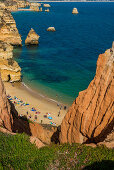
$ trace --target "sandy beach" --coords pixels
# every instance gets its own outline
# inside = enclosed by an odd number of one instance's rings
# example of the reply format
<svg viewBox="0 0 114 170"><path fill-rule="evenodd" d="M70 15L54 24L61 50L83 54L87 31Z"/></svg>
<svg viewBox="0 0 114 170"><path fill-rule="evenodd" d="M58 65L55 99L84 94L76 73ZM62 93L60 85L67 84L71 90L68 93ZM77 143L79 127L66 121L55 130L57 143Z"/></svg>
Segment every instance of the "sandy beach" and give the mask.
<svg viewBox="0 0 114 170"><path fill-rule="evenodd" d="M64 105L51 100L48 98L44 97L32 90L28 89L21 83L11 83L5 82L4 84L6 89L7 97L8 95L12 96L8 99L12 99L10 101L14 104L16 109L18 113L18 115L26 115L31 121L35 121L39 123L47 124L51 124L55 126L56 126L60 125L67 111L68 107L67 108L65 111L64 106ZM59 117L58 115L59 113ZM36 120L35 118L36 116Z"/></svg>

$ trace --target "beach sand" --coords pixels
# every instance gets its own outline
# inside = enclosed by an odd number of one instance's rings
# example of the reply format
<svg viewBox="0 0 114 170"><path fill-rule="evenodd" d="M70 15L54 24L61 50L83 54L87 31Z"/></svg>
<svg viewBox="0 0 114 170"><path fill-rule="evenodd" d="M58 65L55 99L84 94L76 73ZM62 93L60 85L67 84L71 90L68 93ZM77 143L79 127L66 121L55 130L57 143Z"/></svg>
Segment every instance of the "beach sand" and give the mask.
<svg viewBox="0 0 114 170"><path fill-rule="evenodd" d="M18 104L14 104L16 109L18 113L18 115L26 115L31 121L35 121L36 122L41 123L42 120L42 124L51 124L55 126L59 126L61 124L62 120L67 112L68 106L66 110L64 110L64 105L59 103L59 106L57 106L57 102L50 99L46 97L41 96L41 95L34 91L26 88L22 83L11 83L5 82L4 84L5 86L7 95L10 95L13 100L11 100L12 103L16 102ZM14 99L14 95L15 96L19 99L23 101L24 103L28 103L30 105L23 106L22 103L18 102L18 100ZM52 117L52 120L47 119L49 118L44 118L44 115L47 115L47 117ZM32 108L34 108L37 110L35 111L31 111ZM35 120L35 115L37 115L37 120ZM60 112L59 118L58 116L59 110ZM61 105L62 107L60 111L60 109ZM35 112L41 112L39 113L35 114L37 113ZM45 113L50 113L50 115L48 114ZM28 117L32 116L31 117L31 118ZM28 111L28 116L27 114Z"/></svg>

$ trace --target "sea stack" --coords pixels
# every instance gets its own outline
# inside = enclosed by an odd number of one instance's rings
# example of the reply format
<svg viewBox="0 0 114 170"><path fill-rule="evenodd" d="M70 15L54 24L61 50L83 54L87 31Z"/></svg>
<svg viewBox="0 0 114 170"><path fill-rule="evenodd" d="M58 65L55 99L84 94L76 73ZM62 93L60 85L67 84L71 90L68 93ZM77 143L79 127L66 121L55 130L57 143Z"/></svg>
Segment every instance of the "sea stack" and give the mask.
<svg viewBox="0 0 114 170"><path fill-rule="evenodd" d="M49 31L55 32L56 31L54 27L50 27L46 30Z"/></svg>
<svg viewBox="0 0 114 170"><path fill-rule="evenodd" d="M31 28L30 32L29 32L25 41L25 44L28 45L38 45L40 43L38 41L40 36L34 31L35 30Z"/></svg>
<svg viewBox="0 0 114 170"><path fill-rule="evenodd" d="M51 7L50 4L43 4L44 7Z"/></svg>
<svg viewBox="0 0 114 170"><path fill-rule="evenodd" d="M60 140L61 143L90 143L92 142L97 143L103 141L107 138L108 135L113 133L114 119L114 107L113 103L114 97L114 78L113 80L114 72L114 41L111 49L106 50L104 54L100 54L97 61L96 74L94 78L89 85L87 89L79 93L79 95L75 100L64 118L61 125Z"/></svg>
<svg viewBox="0 0 114 170"><path fill-rule="evenodd" d="M45 9L45 12L49 12L50 10L49 9Z"/></svg>
<svg viewBox="0 0 114 170"><path fill-rule="evenodd" d="M78 12L77 8L73 8L72 13L73 14L78 14Z"/></svg>

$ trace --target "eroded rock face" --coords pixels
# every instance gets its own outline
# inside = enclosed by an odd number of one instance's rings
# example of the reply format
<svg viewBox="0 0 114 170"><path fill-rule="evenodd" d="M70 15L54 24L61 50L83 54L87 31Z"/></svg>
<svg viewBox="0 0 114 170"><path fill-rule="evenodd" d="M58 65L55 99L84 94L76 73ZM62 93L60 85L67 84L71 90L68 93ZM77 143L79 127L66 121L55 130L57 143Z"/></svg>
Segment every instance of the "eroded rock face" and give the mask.
<svg viewBox="0 0 114 170"><path fill-rule="evenodd" d="M11 15L10 11L9 11L6 9L1 9L0 7L0 41L5 41L3 42L10 43L12 45L20 45L21 47L22 43L21 36L20 36L16 26L15 20L14 20L12 15Z"/></svg>
<svg viewBox="0 0 114 170"><path fill-rule="evenodd" d="M0 118L1 126L2 126L9 130L10 131L12 131L12 127L13 121L12 114L11 114L9 102L8 102L5 90L1 77L1 74L0 76Z"/></svg>
<svg viewBox="0 0 114 170"><path fill-rule="evenodd" d="M32 28L31 29L25 41L26 46L27 45L31 45L29 44L34 45L36 45L40 43L38 41L40 36L37 34L36 33Z"/></svg>
<svg viewBox="0 0 114 170"><path fill-rule="evenodd" d="M114 86L114 82L113 78L114 74L114 42L112 48L113 49L106 50L104 54L100 54L98 58L96 72L96 74L94 78L89 85L87 89L79 93L79 95L73 103L63 120L61 125L60 142L63 143L68 143L66 142L73 143L84 143L95 142L97 143L103 141L106 137L111 131L114 125L114 105L113 107L114 92L113 88Z"/></svg>
<svg viewBox="0 0 114 170"><path fill-rule="evenodd" d="M21 79L21 69L18 64L13 58L13 46L10 45L10 44L2 42L1 40L0 43L0 70L1 76L3 81L12 81L12 82L16 81L20 81Z"/></svg>
<svg viewBox="0 0 114 170"><path fill-rule="evenodd" d="M8 59L13 57L12 53L13 49L13 47L9 44L5 43L1 41L0 42L0 59Z"/></svg>

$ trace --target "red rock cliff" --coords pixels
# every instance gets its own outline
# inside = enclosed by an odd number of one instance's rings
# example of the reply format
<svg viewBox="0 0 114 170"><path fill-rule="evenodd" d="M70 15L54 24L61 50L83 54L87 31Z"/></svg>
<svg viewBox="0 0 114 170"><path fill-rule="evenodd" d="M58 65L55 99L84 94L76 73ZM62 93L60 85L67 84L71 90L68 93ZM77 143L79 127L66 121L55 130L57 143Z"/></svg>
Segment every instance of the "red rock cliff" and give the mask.
<svg viewBox="0 0 114 170"><path fill-rule="evenodd" d="M114 85L113 77L114 75L114 42L112 48L112 49L107 50L104 54L100 54L98 58L96 72L96 74L94 78L89 85L87 89L79 93L79 95L73 103L63 120L61 125L60 140L61 143L67 143L67 142L71 143L98 142L103 141L109 132L110 133L113 127L114 123L114 105L113 107L114 91L113 87Z"/></svg>
<svg viewBox="0 0 114 170"><path fill-rule="evenodd" d="M0 77L0 125L2 125L7 129L10 131L13 131L11 130L13 121L12 115L10 109L10 105L7 99L7 98L4 86L1 79L1 74Z"/></svg>

